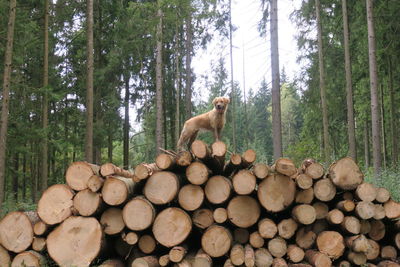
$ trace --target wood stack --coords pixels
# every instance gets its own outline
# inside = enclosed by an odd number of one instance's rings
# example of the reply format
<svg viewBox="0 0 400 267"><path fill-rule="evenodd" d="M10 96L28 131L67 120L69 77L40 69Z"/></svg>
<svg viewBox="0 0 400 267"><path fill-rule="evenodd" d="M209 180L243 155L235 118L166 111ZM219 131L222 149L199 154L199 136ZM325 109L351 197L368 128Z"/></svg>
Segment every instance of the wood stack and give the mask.
<svg viewBox="0 0 400 267"><path fill-rule="evenodd" d="M61 266L88 266L92 264L107 266L261 266L325 267L334 266L399 266L400 234L400 204L392 199L388 191L363 181L363 175L352 158L344 158L333 163L326 172L322 165L308 158L298 169L291 160L284 158L278 159L271 167L257 162L254 150L247 150L242 155L233 153L226 162L227 146L221 142L215 142L211 147L197 139L191 147L191 152L167 152L158 156L154 163L137 165L134 172L123 170L110 163L98 166L84 162L74 162L66 171L66 184L57 184L50 187L44 192L38 204L37 212L10 212L0 222L0 266L40 266L51 260Z"/></svg>

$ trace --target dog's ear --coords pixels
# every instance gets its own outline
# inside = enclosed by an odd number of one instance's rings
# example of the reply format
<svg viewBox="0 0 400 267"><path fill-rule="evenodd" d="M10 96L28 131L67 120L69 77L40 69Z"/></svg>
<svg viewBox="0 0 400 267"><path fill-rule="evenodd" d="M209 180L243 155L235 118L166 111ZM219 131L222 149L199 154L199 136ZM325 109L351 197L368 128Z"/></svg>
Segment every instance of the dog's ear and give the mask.
<svg viewBox="0 0 400 267"><path fill-rule="evenodd" d="M218 96L217 98L216 96L212 102L213 105L215 105L215 104L218 100Z"/></svg>
<svg viewBox="0 0 400 267"><path fill-rule="evenodd" d="M231 103L230 102L230 99L225 97L224 99L223 97L224 102L227 104Z"/></svg>

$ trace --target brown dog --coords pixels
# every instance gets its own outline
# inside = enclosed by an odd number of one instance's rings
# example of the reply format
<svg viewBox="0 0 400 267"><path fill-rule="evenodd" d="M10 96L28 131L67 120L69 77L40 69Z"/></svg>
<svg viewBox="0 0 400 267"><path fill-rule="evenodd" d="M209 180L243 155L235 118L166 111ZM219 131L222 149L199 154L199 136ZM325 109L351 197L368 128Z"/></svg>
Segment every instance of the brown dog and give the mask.
<svg viewBox="0 0 400 267"><path fill-rule="evenodd" d="M225 116L228 105L230 102L229 98L223 97L216 97L213 101L214 109L206 113L193 117L186 121L182 130L177 146L179 151L183 149L184 144L187 144L189 149L196 138L199 131L202 130L207 130L212 131L214 135L215 141L219 141L221 137L221 132L225 124Z"/></svg>

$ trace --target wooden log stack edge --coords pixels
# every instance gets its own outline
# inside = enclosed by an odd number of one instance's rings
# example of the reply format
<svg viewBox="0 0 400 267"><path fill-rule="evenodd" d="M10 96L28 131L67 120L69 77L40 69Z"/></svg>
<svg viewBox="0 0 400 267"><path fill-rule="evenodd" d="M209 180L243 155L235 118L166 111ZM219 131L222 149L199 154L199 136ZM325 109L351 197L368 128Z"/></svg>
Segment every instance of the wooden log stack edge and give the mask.
<svg viewBox="0 0 400 267"><path fill-rule="evenodd" d="M68 167L65 178L66 183L52 185L42 194L36 211L16 211L6 214L0 221L0 266L100 266L104 267L141 266L155 267L160 266L196 267L227 266L291 267L368 266L389 267L400 266L400 203L392 199L388 190L364 181L364 176L355 162L349 156L336 161L327 168L312 159L305 159L298 168L289 158L281 158L269 166L265 163L256 161L256 153L253 149L227 155L228 147L220 141L210 145L196 139L189 151L174 152L169 150L157 156L152 163L140 163L132 170L125 170L109 162L99 166L82 161L73 163Z"/></svg>

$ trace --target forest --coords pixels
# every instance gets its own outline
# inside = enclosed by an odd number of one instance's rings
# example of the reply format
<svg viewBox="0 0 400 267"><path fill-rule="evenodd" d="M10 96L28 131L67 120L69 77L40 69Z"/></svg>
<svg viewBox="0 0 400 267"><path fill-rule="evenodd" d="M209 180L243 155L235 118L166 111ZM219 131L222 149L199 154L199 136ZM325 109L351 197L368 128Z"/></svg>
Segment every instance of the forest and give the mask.
<svg viewBox="0 0 400 267"><path fill-rule="evenodd" d="M228 44L235 26L230 23L230 0L117 0L76 0L32 1L0 0L0 79L2 83L0 145L0 211L35 205L43 189L53 184L64 182L65 171L72 162L85 160L97 164L111 162L126 169L131 169L141 162L153 162L159 147L174 150L185 119L212 109L211 101L217 96L229 96L231 101L223 134L223 139L230 151L240 153L251 147L257 152L257 161L272 164L277 157L284 156L299 164L306 158L313 158L327 166L332 162L346 156L354 158L369 180L393 190L395 197L400 195L397 179L399 173L400 63L400 22L397 17L400 11L400 0L386 0L346 1L342 0L302 0L299 8L292 13L291 19L297 28L298 63L305 67L292 79L287 77L284 67L272 67L273 78L262 80L257 88L249 88L245 94L239 81L231 79L228 58L220 56L210 68L214 74L206 79L208 100L199 99L192 87L198 78L194 73L193 59L199 51L206 49L216 34ZM260 10L263 14L258 26L260 33L274 41L272 27L273 1L260 0ZM212 135L205 133L198 137L208 143L213 141ZM271 48L271 56L279 56ZM133 120L138 127L130 125ZM278 106L280 112L274 115Z"/></svg>

